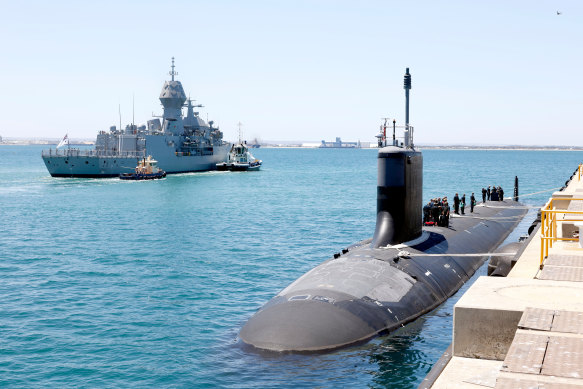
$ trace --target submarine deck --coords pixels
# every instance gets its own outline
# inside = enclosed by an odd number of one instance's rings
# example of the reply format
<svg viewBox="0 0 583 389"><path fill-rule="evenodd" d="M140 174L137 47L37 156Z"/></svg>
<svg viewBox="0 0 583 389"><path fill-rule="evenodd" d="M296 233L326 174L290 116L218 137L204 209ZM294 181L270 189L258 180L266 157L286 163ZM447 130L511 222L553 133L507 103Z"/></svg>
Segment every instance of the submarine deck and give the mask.
<svg viewBox="0 0 583 389"><path fill-rule="evenodd" d="M518 256L516 264L507 277L480 277L455 305L454 309L452 350L449 362L440 364L442 371L432 371L421 384L421 388L583 388L583 248L579 242L560 239L573 237L577 227L577 220L583 218L581 214L558 214L553 232L556 239L541 264L541 253L548 230L540 228L532 234L526 247ZM552 210L579 212L583 211L583 189L582 170L578 169L564 190L553 194Z"/></svg>

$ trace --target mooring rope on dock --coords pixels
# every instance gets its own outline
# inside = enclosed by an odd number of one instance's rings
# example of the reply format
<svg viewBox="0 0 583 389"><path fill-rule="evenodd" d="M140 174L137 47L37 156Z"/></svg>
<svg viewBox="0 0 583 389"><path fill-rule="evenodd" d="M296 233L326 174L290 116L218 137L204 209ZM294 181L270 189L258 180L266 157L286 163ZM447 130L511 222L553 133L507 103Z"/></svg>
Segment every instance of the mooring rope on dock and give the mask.
<svg viewBox="0 0 583 389"><path fill-rule="evenodd" d="M555 191L560 189L563 187L556 187L558 188L553 188L536 192L531 193L527 194L520 194L519 197L524 197L531 196L537 194L543 193L551 191ZM512 199L512 197L508 197L508 199Z"/></svg>
<svg viewBox="0 0 583 389"><path fill-rule="evenodd" d="M490 205L482 203L478 203L475 207L481 207L497 209L532 209L536 208L537 209L542 207L540 206L531 206L527 205L515 206L506 206Z"/></svg>
<svg viewBox="0 0 583 389"><path fill-rule="evenodd" d="M468 218L484 220L491 221L509 221L519 219L523 217L522 215L511 216L491 217L483 217L472 215L464 214L466 215L460 215L454 214L449 217L454 218Z"/></svg>
<svg viewBox="0 0 583 389"><path fill-rule="evenodd" d="M512 256L516 255L516 252L512 253L467 253L453 254L443 253L439 254L419 253L411 253L404 251L397 252L397 256L404 258L411 257L426 257L424 256L431 257L473 257L490 256L494 256L498 257L503 256Z"/></svg>

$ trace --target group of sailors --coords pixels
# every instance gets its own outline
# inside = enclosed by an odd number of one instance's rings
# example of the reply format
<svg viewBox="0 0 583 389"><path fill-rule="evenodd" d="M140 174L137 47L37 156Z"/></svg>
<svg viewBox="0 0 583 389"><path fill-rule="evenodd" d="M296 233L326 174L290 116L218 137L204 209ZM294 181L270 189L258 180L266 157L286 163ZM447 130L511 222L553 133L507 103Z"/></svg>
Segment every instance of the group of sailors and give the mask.
<svg viewBox="0 0 583 389"><path fill-rule="evenodd" d="M460 198L457 192L454 197L454 213L456 214L460 214L460 209L462 215L465 215L466 200L466 196L465 194ZM471 196L470 197L470 208L472 214L476 203L474 193L472 192Z"/></svg>
<svg viewBox="0 0 583 389"><path fill-rule="evenodd" d="M423 208L423 221L424 225L434 225L448 227L449 225L450 208L446 197L442 198L435 198L430 200Z"/></svg>
<svg viewBox="0 0 583 389"><path fill-rule="evenodd" d="M423 208L423 225L432 225L449 227L450 208L447 197L431 199ZM504 195L503 189L499 186L488 186L488 188L482 188L482 197L484 204L486 201L503 201ZM457 192L453 198L454 208L454 213L459 215L461 210L461 215L465 215L466 200L466 196L464 193L461 198L460 198ZM472 214L477 201L473 192L470 197L470 210Z"/></svg>
<svg viewBox="0 0 583 389"><path fill-rule="evenodd" d="M493 187L489 186L487 187L489 188L482 188L482 197L484 204L486 201L503 201L504 197L504 193L503 189L499 186L498 187L494 186Z"/></svg>

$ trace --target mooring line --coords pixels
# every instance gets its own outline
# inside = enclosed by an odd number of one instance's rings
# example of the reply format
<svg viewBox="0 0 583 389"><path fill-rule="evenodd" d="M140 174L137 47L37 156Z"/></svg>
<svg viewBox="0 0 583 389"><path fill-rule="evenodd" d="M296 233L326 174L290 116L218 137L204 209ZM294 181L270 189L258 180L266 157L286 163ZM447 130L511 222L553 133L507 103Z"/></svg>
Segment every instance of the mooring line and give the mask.
<svg viewBox="0 0 583 389"><path fill-rule="evenodd" d="M400 257L406 258L409 257L426 257L424 256L433 257L470 257L493 256L497 257L502 256L513 256L517 253L475 253L453 254L444 253L442 254L416 253L412 253L400 251L396 254Z"/></svg>

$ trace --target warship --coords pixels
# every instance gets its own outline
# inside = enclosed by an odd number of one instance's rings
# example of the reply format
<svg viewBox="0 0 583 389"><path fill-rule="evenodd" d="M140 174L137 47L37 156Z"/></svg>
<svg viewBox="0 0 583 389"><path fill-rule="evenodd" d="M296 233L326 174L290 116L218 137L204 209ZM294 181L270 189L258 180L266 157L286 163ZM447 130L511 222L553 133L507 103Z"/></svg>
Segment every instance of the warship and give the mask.
<svg viewBox="0 0 583 389"><path fill-rule="evenodd" d="M516 186L514 199L486 203L475 208L473 214L453 216L448 226L422 226L423 156L414 146L412 128L409 124L409 91L411 87L411 76L407 68L404 83L406 95L406 117L403 143L394 136L392 144L387 144L386 136L378 153L377 212L376 227L373 237L347 247L302 276L280 292L255 313L241 329L239 336L243 343L260 350L276 352L324 352L363 342L377 335L395 330L437 307L456 292L500 245L526 214L527 208L519 203Z"/></svg>
<svg viewBox="0 0 583 389"><path fill-rule="evenodd" d="M121 174L133 172L138 162L147 156L151 156L158 161L158 164L167 174L215 170L217 163L226 161L231 145L223 140L223 133L214 125L213 121L205 122L194 109L203 105L194 105L192 100L187 98L181 83L175 79L176 74L173 56L170 74L171 80L164 83L159 99L163 107L163 115L147 121L146 125L138 126L132 123L123 129L113 126L107 131L100 131L97 136L94 149L81 149L68 147L63 149L50 149L42 151L42 157L49 172L53 177L81 177L90 178L117 177ZM186 108L186 117L181 113Z"/></svg>

